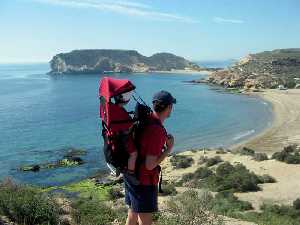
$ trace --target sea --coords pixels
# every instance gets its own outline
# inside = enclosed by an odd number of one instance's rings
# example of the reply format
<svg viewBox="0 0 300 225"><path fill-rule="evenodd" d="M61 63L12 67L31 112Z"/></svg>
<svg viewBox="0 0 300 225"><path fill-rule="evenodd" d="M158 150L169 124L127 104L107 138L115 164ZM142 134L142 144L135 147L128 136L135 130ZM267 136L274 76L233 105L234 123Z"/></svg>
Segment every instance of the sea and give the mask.
<svg viewBox="0 0 300 225"><path fill-rule="evenodd" d="M90 75L83 74L69 75L48 75L50 68L47 63L38 63L36 64L0 64L0 179L11 178L17 182L43 186L62 185L84 179L106 169L102 151L101 123L99 117L99 100L98 91L99 83L104 75L100 74ZM272 109L269 103L257 97L229 93L222 89L204 84L191 84L186 81L203 78L206 74L139 73L135 74L122 74L109 74L110 77L129 79L137 86L136 91L147 104L151 105L151 100L154 93L160 90L166 90L176 97L177 101L171 116L165 123L166 129L175 136L175 143L174 152L180 152L190 149L211 148L220 147L227 148L232 145L252 137L270 126L273 119ZM63 157L70 147L84 149L88 152L83 158L85 164L74 167L50 169L45 169L38 172L22 172L19 168L26 165L54 162ZM226 66L224 62L209 62L215 66ZM128 105L128 111L133 108L134 102Z"/></svg>

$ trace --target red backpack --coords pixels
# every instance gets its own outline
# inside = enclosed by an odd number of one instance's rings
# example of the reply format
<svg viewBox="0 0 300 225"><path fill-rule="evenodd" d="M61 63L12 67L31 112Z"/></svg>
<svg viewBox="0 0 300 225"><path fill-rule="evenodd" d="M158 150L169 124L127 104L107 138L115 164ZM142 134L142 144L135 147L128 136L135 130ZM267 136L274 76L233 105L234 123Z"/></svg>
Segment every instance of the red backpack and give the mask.
<svg viewBox="0 0 300 225"><path fill-rule="evenodd" d="M129 157L128 150L128 139L130 136L134 136L134 130L142 129L141 128L142 121L146 121L151 112L151 110L140 97L142 104L133 96L137 102L136 107L134 112L127 112L124 108L119 106L113 102L113 99L121 94L135 90L135 86L127 79L117 79L109 77L104 77L101 81L99 86L100 106L100 117L102 121L102 133L104 144L103 152L108 166L112 172L117 174L126 171Z"/></svg>

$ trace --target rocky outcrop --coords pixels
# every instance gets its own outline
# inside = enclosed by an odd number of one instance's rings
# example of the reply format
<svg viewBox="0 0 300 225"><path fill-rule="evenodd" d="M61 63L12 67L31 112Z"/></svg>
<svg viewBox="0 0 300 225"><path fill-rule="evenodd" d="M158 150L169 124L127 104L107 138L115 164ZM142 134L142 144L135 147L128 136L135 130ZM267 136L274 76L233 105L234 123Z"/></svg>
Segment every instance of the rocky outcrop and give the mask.
<svg viewBox="0 0 300 225"><path fill-rule="evenodd" d="M279 50L268 51L249 55L227 69L215 72L209 75L208 82L230 88L243 88L247 89L256 88L276 88L280 85L283 85L289 88L294 88L297 84L300 77L300 49L277 49Z"/></svg>
<svg viewBox="0 0 300 225"><path fill-rule="evenodd" d="M61 74L92 73L115 72L139 72L162 71L170 71L173 69L180 70L189 69L200 70L199 66L181 57L168 53L158 53L148 57L144 56L133 50L117 50L101 49L99 50L77 50L67 53L61 53L53 57L53 58L50 62L51 70L50 74Z"/></svg>

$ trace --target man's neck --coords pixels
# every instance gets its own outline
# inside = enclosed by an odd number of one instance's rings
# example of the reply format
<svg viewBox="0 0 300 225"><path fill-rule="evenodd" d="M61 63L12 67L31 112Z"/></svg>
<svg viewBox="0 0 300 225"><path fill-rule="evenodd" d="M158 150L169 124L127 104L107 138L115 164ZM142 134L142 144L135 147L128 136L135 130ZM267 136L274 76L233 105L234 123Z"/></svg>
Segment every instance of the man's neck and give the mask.
<svg viewBox="0 0 300 225"><path fill-rule="evenodd" d="M153 114L162 122L160 123L164 123L164 122L166 118L159 113L158 113L154 111Z"/></svg>

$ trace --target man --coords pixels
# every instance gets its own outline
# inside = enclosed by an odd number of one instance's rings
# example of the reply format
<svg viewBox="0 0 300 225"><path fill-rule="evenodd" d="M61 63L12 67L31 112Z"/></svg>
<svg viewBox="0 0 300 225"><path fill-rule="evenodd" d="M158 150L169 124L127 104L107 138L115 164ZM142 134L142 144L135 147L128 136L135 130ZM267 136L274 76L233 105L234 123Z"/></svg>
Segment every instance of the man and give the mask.
<svg viewBox="0 0 300 225"><path fill-rule="evenodd" d="M140 135L137 141L139 145L139 159L143 162L139 169L138 167L140 185L134 185L125 177L124 181L125 185L125 202L129 207L126 225L150 225L152 224L152 213L157 211L158 186L160 169L159 165L169 154L172 150L174 143L174 137L170 134L168 134L163 126L164 121L170 116L174 105L176 103L176 99L167 91L160 91L153 96L153 113L151 114L149 123Z"/></svg>

